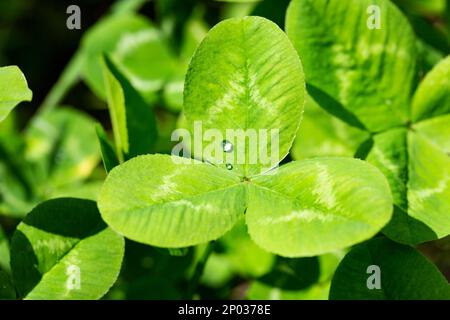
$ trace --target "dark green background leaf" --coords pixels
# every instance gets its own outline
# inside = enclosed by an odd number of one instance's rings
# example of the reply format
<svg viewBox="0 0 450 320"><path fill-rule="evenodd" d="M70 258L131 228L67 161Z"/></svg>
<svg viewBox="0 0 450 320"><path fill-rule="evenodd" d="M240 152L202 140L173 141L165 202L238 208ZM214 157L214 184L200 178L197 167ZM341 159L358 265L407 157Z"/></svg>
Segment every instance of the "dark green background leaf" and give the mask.
<svg viewBox="0 0 450 320"><path fill-rule="evenodd" d="M28 299L97 299L103 296L116 280L121 266L124 250L123 238L109 229L101 219L95 202L91 201L71 198L60 198L42 203L29 213L25 219L18 227L11 240L11 264L14 281L20 297ZM79 280L71 278L74 274Z"/></svg>
<svg viewBox="0 0 450 320"><path fill-rule="evenodd" d="M425 300L442 299L450 299L450 286L445 278L431 262L411 247L395 243L385 238L375 238L352 249L343 260L337 269L331 284L330 299L384 300L389 299L395 300L412 299ZM380 266L381 289L368 289L367 282L372 273L367 273L367 268L372 265Z"/></svg>

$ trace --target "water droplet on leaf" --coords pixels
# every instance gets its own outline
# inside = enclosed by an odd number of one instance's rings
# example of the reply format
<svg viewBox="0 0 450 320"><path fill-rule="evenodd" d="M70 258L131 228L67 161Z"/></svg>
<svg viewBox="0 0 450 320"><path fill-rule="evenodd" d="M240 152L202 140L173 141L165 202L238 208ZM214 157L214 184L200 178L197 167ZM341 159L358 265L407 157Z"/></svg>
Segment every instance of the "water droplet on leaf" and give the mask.
<svg viewBox="0 0 450 320"><path fill-rule="evenodd" d="M225 140L223 141L222 142L222 148L224 152L229 153L233 151L234 147L232 143L226 140Z"/></svg>
<svg viewBox="0 0 450 320"><path fill-rule="evenodd" d="M228 170L232 170L233 169L233 165L228 163L227 165L226 163L226 167Z"/></svg>

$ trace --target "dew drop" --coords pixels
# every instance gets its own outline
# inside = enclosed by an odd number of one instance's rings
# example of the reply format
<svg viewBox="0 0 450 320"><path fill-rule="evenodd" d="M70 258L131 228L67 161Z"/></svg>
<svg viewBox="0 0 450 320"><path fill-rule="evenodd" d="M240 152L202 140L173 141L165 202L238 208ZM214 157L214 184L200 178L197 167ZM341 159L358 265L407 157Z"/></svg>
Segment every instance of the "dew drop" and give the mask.
<svg viewBox="0 0 450 320"><path fill-rule="evenodd" d="M223 151L227 153L229 153L233 151L234 147L232 143L226 140L223 140L221 144L222 146Z"/></svg>
<svg viewBox="0 0 450 320"><path fill-rule="evenodd" d="M229 163L227 165L226 163L226 167L228 170L232 170L233 169L233 165Z"/></svg>

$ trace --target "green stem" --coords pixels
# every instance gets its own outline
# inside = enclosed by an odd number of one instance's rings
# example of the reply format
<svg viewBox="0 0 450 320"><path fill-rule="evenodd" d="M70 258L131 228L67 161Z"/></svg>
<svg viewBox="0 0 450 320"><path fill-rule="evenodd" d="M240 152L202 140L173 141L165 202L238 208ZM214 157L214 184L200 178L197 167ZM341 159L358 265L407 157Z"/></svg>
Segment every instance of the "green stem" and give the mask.
<svg viewBox="0 0 450 320"><path fill-rule="evenodd" d="M83 55L79 49L71 59L63 71L61 75L48 94L41 105L40 112L44 112L49 111L59 104L62 100L68 91L75 85L78 80L80 76L83 60Z"/></svg>
<svg viewBox="0 0 450 320"><path fill-rule="evenodd" d="M208 243L204 251L202 256L198 262L195 268L194 273L190 282L190 287L188 293L188 299L193 299L196 292L199 286L200 279L203 274L206 264L214 248L214 241L209 243Z"/></svg>

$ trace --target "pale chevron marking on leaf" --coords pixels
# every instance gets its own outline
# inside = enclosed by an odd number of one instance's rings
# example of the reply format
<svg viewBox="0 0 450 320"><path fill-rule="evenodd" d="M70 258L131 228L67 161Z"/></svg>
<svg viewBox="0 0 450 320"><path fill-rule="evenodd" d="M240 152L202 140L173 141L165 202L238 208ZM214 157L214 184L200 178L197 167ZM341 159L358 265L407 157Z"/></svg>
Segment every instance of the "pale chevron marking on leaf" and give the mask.
<svg viewBox="0 0 450 320"><path fill-rule="evenodd" d="M395 177L399 177L398 176L400 172L400 167L389 159L385 155L382 150L375 146L372 150L373 153L382 166L386 168L390 171L394 173Z"/></svg>
<svg viewBox="0 0 450 320"><path fill-rule="evenodd" d="M402 48L399 48L397 43L392 43L388 46L384 43L378 43L374 44L368 43L364 41L358 42L357 52L364 60L371 59L371 56L376 55L381 55L384 53L395 56L398 58L400 57L404 59L408 58L412 55L410 53Z"/></svg>
<svg viewBox="0 0 450 320"><path fill-rule="evenodd" d="M316 165L318 172L316 179L316 184L314 190L312 191L317 197L317 201L325 206L329 209L336 207L336 198L335 194L333 190L333 184L330 178L327 167L320 164Z"/></svg>
<svg viewBox="0 0 450 320"><path fill-rule="evenodd" d="M359 63L353 59L352 54L348 53L351 49L346 49L342 44L337 44L331 47L334 54L332 57L332 63L336 66L335 75L339 82L340 89L339 94L339 99L345 104L349 102L352 95L351 89L355 86L355 82L351 75L359 75L357 68L361 63ZM374 44L369 44L364 42L360 42L356 50L363 62L374 56L381 56L383 53L391 55L395 57L407 58L411 55L407 51L398 49L397 44L392 44L386 47L384 43ZM403 117L396 108L390 108L391 102L386 100L386 105L398 116Z"/></svg>
<svg viewBox="0 0 450 320"><path fill-rule="evenodd" d="M177 184L177 177L179 173L179 170L174 170L172 173L165 175L162 177L162 181L159 185L159 188L152 191L151 197L152 201L156 202L165 197L169 194L173 193L173 190L176 190Z"/></svg>
<svg viewBox="0 0 450 320"><path fill-rule="evenodd" d="M51 254L58 253L64 251L73 246L73 241L70 240L66 238L58 238L38 239L36 242L34 246L34 251L38 251L42 249L44 249L48 250Z"/></svg>
<svg viewBox="0 0 450 320"><path fill-rule="evenodd" d="M438 185L434 188L413 189L413 190L416 195L418 200L422 199L422 200L430 197L435 194L442 193L447 189L447 185L450 180L450 178L447 174L443 179L439 181Z"/></svg>
<svg viewBox="0 0 450 320"><path fill-rule="evenodd" d="M263 225L267 225L291 222L295 220L300 220L306 222L311 222L315 220L322 222L328 222L333 221L342 217L334 215L329 215L317 210L308 209L304 209L299 211L292 211L290 214L279 217L267 217L258 221L258 224Z"/></svg>
<svg viewBox="0 0 450 320"><path fill-rule="evenodd" d="M191 209L196 212L207 212L209 213L214 212L218 212L216 211L220 208L215 207L208 203L195 204L190 201L186 199L181 199L172 203L177 206L179 206L178 205L187 207Z"/></svg>
<svg viewBox="0 0 450 320"><path fill-rule="evenodd" d="M235 109L237 104L236 100L239 99L239 95L245 94L245 88L242 84L244 81L244 77L241 71L237 71L231 78L228 90L214 103L208 109L208 113L207 118L210 123L216 122L219 120L223 120L223 114L227 112L231 112ZM242 127L236 124L235 124L236 128ZM229 116L227 119L233 121Z"/></svg>
<svg viewBox="0 0 450 320"><path fill-rule="evenodd" d="M333 65L340 67L335 69L335 76L339 81L339 88L340 86L339 97L340 101L345 103L348 101L349 97L350 88L352 87L352 82L349 78L349 73L355 66L355 61L353 61L352 56L346 52L345 48L341 44L337 44L331 47L334 54L331 57Z"/></svg>
<svg viewBox="0 0 450 320"><path fill-rule="evenodd" d="M263 109L267 113L267 117L272 117L273 115L275 119L279 118L277 116L278 113L275 105L269 101L269 100L262 96L257 86L257 78L256 74L252 74L249 78L250 96L251 99L254 105L259 107Z"/></svg>
<svg viewBox="0 0 450 320"><path fill-rule="evenodd" d="M233 111L238 103L235 100L239 100L240 96L244 95L246 91L245 85L243 85L245 78L242 72L238 71L234 75L229 83L230 87L208 110L208 117L212 123L220 118L225 113ZM257 85L257 78L256 74L249 75L249 81L248 85L249 89L249 96L250 100L246 108L253 106L263 109L267 117L276 116L277 112L276 106L271 102L267 98L263 97ZM238 128L243 127L236 124L237 129Z"/></svg>

